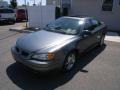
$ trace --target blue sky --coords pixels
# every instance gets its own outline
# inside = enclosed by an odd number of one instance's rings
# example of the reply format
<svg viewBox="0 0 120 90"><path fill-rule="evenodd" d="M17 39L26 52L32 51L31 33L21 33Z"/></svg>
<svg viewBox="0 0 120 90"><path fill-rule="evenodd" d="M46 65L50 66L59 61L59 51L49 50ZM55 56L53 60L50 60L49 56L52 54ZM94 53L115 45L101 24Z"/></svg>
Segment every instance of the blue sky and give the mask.
<svg viewBox="0 0 120 90"><path fill-rule="evenodd" d="M39 1L42 1L42 5L45 5L46 4L46 0L35 0L36 3L37 4L41 2ZM24 0L17 0L18 4L20 5L24 4ZM27 0L25 1L29 2L30 5L33 5L34 1L34 0ZM5 1L10 2L10 0L2 0Z"/></svg>

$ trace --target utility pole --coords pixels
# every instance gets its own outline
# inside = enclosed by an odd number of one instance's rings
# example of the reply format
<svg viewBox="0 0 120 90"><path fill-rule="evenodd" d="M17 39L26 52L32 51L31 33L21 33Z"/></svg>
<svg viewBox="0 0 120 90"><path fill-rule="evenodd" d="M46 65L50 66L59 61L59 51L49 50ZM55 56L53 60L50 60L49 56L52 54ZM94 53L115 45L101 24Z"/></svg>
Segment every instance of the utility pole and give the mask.
<svg viewBox="0 0 120 90"><path fill-rule="evenodd" d="M63 4L62 0L60 0L60 9L61 17L63 12L62 5Z"/></svg>
<svg viewBox="0 0 120 90"><path fill-rule="evenodd" d="M33 5L34 7L36 5L36 1L34 0Z"/></svg>
<svg viewBox="0 0 120 90"><path fill-rule="evenodd" d="M26 20L28 19L27 12L27 2L28 1L24 0L25 6L25 14ZM29 27L27 25L27 20L26 22L26 27Z"/></svg>
<svg viewBox="0 0 120 90"><path fill-rule="evenodd" d="M43 24L42 19L43 21L42 16L42 0L40 0L40 4L41 12L41 26L43 29Z"/></svg>

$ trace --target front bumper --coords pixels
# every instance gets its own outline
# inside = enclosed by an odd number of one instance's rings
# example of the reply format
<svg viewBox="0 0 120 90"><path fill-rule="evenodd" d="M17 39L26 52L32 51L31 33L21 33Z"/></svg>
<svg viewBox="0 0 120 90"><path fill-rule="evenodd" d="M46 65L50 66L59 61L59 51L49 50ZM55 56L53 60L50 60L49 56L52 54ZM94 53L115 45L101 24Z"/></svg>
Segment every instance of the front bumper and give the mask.
<svg viewBox="0 0 120 90"><path fill-rule="evenodd" d="M32 60L28 60L23 58L18 54L17 53L14 47L11 48L12 55L15 61L20 63L26 66L31 69L35 70L36 71L45 72L57 69L60 69L61 67L59 63L55 62L53 61L55 60L47 61L42 61Z"/></svg>
<svg viewBox="0 0 120 90"><path fill-rule="evenodd" d="M10 18L0 18L0 22L4 22L15 21L14 19Z"/></svg>

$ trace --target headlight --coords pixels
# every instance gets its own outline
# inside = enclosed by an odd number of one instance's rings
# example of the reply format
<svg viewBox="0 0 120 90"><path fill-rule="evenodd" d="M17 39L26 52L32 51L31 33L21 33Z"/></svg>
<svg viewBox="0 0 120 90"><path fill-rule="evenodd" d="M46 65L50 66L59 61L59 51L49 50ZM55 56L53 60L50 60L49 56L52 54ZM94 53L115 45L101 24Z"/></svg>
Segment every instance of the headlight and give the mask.
<svg viewBox="0 0 120 90"><path fill-rule="evenodd" d="M32 58L40 60L50 60L54 59L54 54L52 53L48 53L46 54L37 54L32 56Z"/></svg>

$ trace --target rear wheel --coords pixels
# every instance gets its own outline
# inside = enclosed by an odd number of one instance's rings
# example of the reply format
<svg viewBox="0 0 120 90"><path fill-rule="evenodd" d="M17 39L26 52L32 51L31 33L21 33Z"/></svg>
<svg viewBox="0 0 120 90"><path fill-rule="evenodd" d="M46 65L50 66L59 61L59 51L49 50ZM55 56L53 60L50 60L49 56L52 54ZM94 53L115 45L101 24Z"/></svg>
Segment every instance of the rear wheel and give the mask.
<svg viewBox="0 0 120 90"><path fill-rule="evenodd" d="M104 45L104 43L105 35L102 35L101 38L99 45L100 46Z"/></svg>
<svg viewBox="0 0 120 90"><path fill-rule="evenodd" d="M10 20L9 23L11 24L15 24L16 21L14 20Z"/></svg>
<svg viewBox="0 0 120 90"><path fill-rule="evenodd" d="M76 55L73 51L72 53L68 54L66 58L65 59L64 66L63 67L63 71L66 72L72 70L75 64L76 60Z"/></svg>

